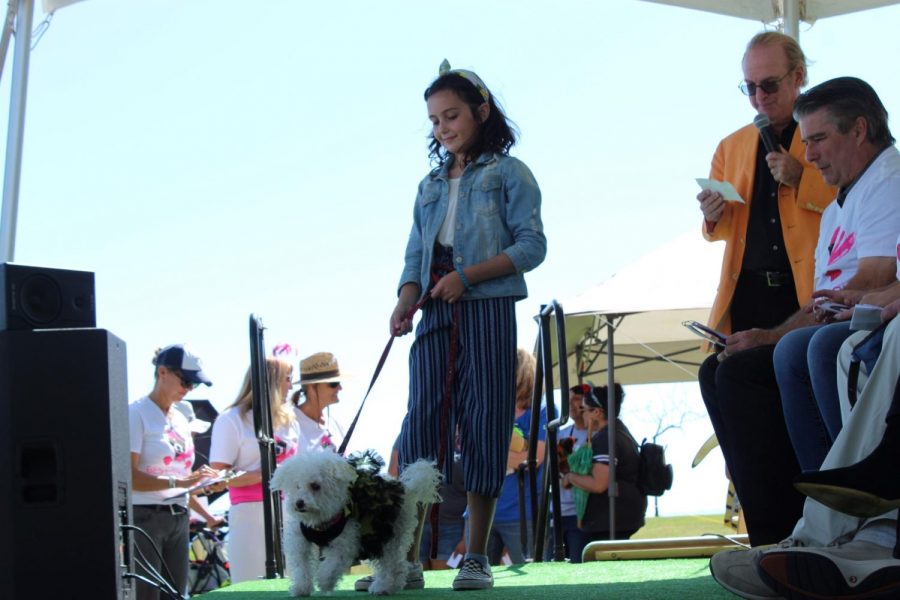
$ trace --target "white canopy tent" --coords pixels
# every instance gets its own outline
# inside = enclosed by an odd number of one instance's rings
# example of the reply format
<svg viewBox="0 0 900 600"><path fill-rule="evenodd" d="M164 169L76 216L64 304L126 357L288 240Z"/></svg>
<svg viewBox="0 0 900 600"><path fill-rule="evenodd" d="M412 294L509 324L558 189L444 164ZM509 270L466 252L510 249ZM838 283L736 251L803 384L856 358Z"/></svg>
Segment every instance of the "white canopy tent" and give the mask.
<svg viewBox="0 0 900 600"><path fill-rule="evenodd" d="M805 22L811 24L820 19L896 4L898 0L644 0L651 2L676 6L758 21L766 24L777 23L787 34L799 40L799 22Z"/></svg>
<svg viewBox="0 0 900 600"><path fill-rule="evenodd" d="M570 384L587 381L604 384L608 378L608 355L610 324L614 331L614 379L623 384L654 383L696 380L697 369L705 356L700 350L701 340L680 323L686 320L706 321L716 290L724 243L709 243L703 239L698 226L644 256L603 282L589 288L574 298L560 302L565 315L567 361ZM559 350L554 346L551 357L554 368L558 369ZM556 339L555 322L551 321L551 339ZM557 369L554 380L559 381Z"/></svg>
<svg viewBox="0 0 900 600"><path fill-rule="evenodd" d="M710 243L703 239L698 225L697 229L685 233L644 256L603 282L560 304L564 314L565 340L564 352L569 384L588 381L594 384L607 383L609 396L609 437L616 437L616 413L613 382L627 384L693 381L705 356L701 349L702 340L681 324L686 320L706 321L716 289L725 244L721 242ZM612 444L609 448L610 463L609 510L611 539L615 539L615 499L618 494L616 480L615 448ZM561 352L557 341L556 320L550 320L550 354L554 385L558 384ZM547 439L555 444L555 431ZM563 389L564 414L567 414Z"/></svg>

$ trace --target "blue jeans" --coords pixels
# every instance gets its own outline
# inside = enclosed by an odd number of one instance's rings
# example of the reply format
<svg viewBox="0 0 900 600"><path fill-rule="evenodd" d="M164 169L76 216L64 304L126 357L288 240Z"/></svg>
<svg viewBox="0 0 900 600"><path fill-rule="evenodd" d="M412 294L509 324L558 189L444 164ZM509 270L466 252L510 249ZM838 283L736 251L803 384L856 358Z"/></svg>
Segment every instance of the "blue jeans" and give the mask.
<svg viewBox="0 0 900 600"><path fill-rule="evenodd" d="M562 517L559 531L562 535L564 544L565 557L572 563L581 563L581 552L588 542L589 534L577 526L577 516L572 515ZM552 552L547 556L547 560L552 559ZM557 536L557 530L555 527L553 536ZM548 551L552 551L552 547L548 547Z"/></svg>
<svg viewBox="0 0 900 600"><path fill-rule="evenodd" d="M530 555L529 550L533 541L530 519L526 523L526 530L527 540L522 540L520 525L519 521L504 523L493 522L487 545L489 560L492 565L500 564L503 548L505 547L513 564L524 564Z"/></svg>
<svg viewBox="0 0 900 600"><path fill-rule="evenodd" d="M773 360L786 424L801 470L818 470L842 425L837 384L837 356L843 342L850 334L848 321L798 329L790 332L781 339L775 349Z"/></svg>
<svg viewBox="0 0 900 600"><path fill-rule="evenodd" d="M447 561L460 541L463 537L465 524L463 519L460 517L458 521L441 521L438 525L438 535L436 553L436 560ZM431 547L431 524L427 518L424 524L421 538L419 559L423 564L427 564L430 559Z"/></svg>

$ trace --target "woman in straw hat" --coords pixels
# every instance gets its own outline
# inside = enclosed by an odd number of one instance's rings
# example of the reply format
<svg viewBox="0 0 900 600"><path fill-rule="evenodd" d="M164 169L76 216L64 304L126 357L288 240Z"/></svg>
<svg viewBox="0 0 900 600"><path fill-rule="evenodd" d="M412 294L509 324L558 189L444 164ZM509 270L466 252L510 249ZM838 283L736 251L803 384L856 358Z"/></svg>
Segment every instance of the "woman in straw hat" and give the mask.
<svg viewBox="0 0 900 600"><path fill-rule="evenodd" d="M332 434L343 435L337 423L327 418L326 409L339 401L338 394L342 388L341 383L341 375L337 360L333 354L328 352L319 352L305 358L300 362L300 378L298 382L302 388L292 395L292 402L300 430L300 451L328 448L335 449L340 441Z"/></svg>
<svg viewBox="0 0 900 600"><path fill-rule="evenodd" d="M250 370L248 369L236 400L216 420L213 427L210 454L211 466L216 469L232 469L246 473L231 480L229 491L231 506L229 513L229 533L227 539L231 578L233 583L265 577L264 518L261 462L258 442L253 421L252 406L253 399ZM292 364L282 359L271 357L266 360L271 418L277 464L298 452L300 429L293 411L286 400L292 385Z"/></svg>

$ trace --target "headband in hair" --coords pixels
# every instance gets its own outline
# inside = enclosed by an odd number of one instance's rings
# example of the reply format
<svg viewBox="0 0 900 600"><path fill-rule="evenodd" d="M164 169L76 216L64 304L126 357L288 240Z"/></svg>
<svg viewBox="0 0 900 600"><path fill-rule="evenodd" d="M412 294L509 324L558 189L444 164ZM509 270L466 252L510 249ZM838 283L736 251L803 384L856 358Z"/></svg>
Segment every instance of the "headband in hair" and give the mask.
<svg viewBox="0 0 900 600"><path fill-rule="evenodd" d="M489 102L490 94L487 87L478 75L471 71L463 69L452 69L447 59L444 59L439 68L439 76L443 76L449 74L456 74L470 82L476 88L483 98L485 102Z"/></svg>

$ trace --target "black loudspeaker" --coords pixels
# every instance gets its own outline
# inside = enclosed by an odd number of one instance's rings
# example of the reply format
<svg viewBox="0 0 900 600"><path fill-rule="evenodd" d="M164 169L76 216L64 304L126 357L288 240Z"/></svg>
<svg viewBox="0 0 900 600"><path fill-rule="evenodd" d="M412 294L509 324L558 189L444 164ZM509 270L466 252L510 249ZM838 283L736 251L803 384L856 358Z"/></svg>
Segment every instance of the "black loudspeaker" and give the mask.
<svg viewBox="0 0 900 600"><path fill-rule="evenodd" d="M5 600L43 598L58 600L89 598L134 599L134 580L122 576L133 571L132 534L120 526L132 524L130 503L131 485L125 343L110 333L100 329L0 331L0 553L0 598Z"/></svg>
<svg viewBox="0 0 900 600"><path fill-rule="evenodd" d="M0 267L0 283L3 293L0 309L0 330L96 327L94 284L94 274L90 272L57 269L2 263Z"/></svg>

